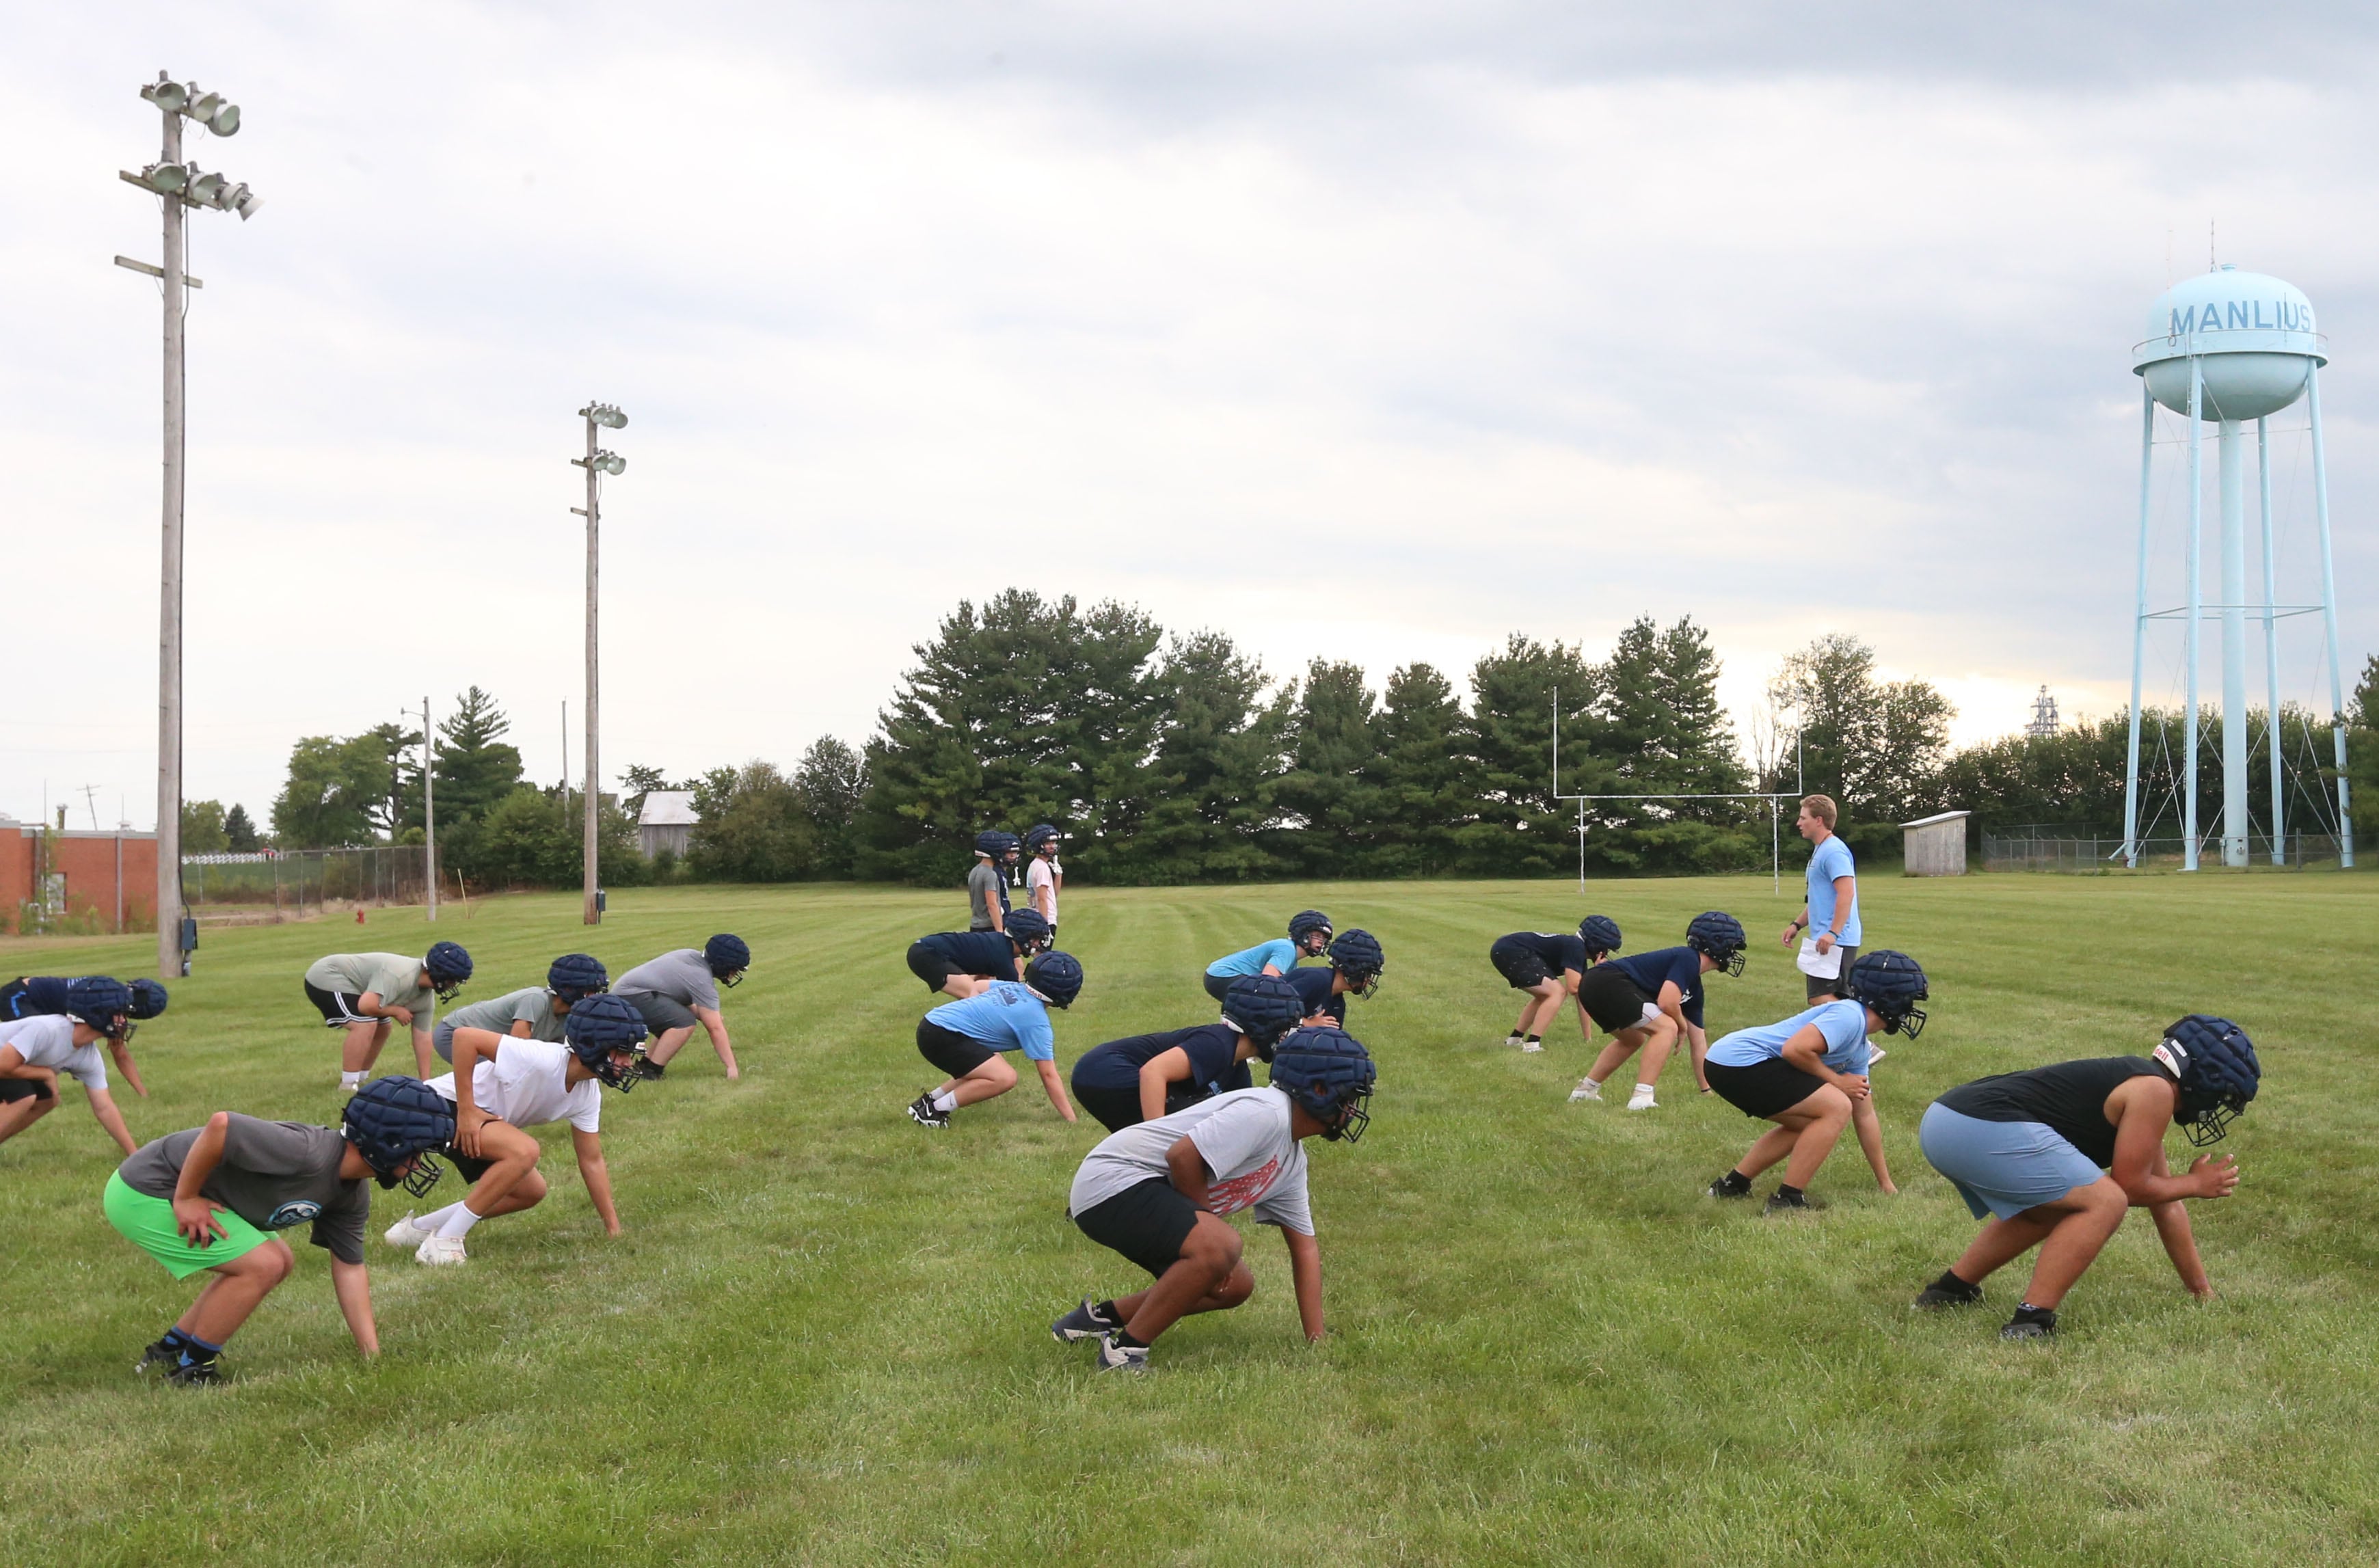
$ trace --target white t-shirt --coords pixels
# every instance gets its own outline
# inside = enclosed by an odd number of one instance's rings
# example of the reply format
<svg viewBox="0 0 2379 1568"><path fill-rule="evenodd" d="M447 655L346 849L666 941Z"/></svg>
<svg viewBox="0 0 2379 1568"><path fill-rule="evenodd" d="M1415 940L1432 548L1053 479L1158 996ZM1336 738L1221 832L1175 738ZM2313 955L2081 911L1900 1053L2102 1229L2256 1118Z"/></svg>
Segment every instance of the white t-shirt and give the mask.
<svg viewBox="0 0 2379 1568"><path fill-rule="evenodd" d="M26 1063L73 1076L87 1091L106 1089L108 1084L105 1067L97 1042L78 1047L73 1041L75 1019L65 1015L40 1015L0 1025L0 1045L13 1046Z"/></svg>
<svg viewBox="0 0 2379 1568"><path fill-rule="evenodd" d="M1102 1140L1081 1165L1069 1194L1069 1213L1076 1216L1151 1177L1168 1178L1167 1152L1184 1136L1190 1138L1210 1172L1210 1210L1222 1216L1251 1207L1259 1223L1279 1225L1306 1236L1314 1234L1309 1201L1306 1154L1290 1128L1291 1103L1286 1092L1266 1087L1235 1091L1211 1098L1172 1115L1129 1127Z"/></svg>
<svg viewBox="0 0 2379 1568"><path fill-rule="evenodd" d="M1035 857L1026 868L1027 906L1038 910L1037 894L1043 887L1048 888L1047 918L1053 926L1057 923L1057 874L1062 874L1062 867Z"/></svg>
<svg viewBox="0 0 2379 1568"><path fill-rule="evenodd" d="M593 1133L599 1128L600 1083L591 1077L573 1087L567 1086L567 1067L573 1053L561 1044L507 1036L501 1041L493 1063L482 1057L474 1067L474 1099L480 1110L513 1126L526 1128L567 1119L575 1130ZM429 1087L451 1103L458 1100L453 1072L430 1080Z"/></svg>

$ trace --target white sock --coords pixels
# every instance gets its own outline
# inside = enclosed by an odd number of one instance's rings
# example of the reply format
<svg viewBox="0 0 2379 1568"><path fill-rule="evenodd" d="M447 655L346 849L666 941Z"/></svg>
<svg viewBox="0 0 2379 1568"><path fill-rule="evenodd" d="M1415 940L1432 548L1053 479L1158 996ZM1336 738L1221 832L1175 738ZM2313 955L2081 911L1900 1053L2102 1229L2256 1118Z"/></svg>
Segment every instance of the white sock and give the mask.
<svg viewBox="0 0 2379 1568"><path fill-rule="evenodd" d="M343 1071L341 1077L341 1088L351 1090L359 1088L366 1080L367 1075L366 1071Z"/></svg>
<svg viewBox="0 0 2379 1568"><path fill-rule="evenodd" d="M468 1210L465 1203L457 1203L442 1212L442 1218L436 1233L439 1236L459 1238L465 1236L474 1225L483 1217Z"/></svg>
<svg viewBox="0 0 2379 1568"><path fill-rule="evenodd" d="M1602 1080L1597 1080L1589 1076L1582 1080L1582 1085L1588 1088L1599 1090Z"/></svg>
<svg viewBox="0 0 2379 1568"><path fill-rule="evenodd" d="M1635 1093L1645 1096L1652 1096L1655 1092L1655 1086L1638 1081L1635 1087Z"/></svg>
<svg viewBox="0 0 2379 1568"><path fill-rule="evenodd" d="M952 1113L959 1105L954 1091L941 1091L934 1093L931 1097L931 1104L936 1111L945 1114Z"/></svg>
<svg viewBox="0 0 2379 1568"><path fill-rule="evenodd" d="M445 1221L465 1205L459 1200L415 1219L414 1223L417 1228L435 1234Z"/></svg>

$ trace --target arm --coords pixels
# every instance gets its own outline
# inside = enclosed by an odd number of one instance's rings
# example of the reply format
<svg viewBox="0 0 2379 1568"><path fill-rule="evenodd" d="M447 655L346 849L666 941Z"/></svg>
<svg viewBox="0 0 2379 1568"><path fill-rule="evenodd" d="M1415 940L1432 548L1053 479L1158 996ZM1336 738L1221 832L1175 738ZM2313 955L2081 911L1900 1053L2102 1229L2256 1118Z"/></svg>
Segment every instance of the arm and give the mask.
<svg viewBox="0 0 2379 1568"><path fill-rule="evenodd" d="M1815 1023L1804 1025L1782 1047L1781 1055L1792 1065L1842 1090L1856 1104L1869 1096L1868 1079L1864 1075L1838 1073L1822 1060L1829 1043Z"/></svg>
<svg viewBox="0 0 2379 1568"><path fill-rule="evenodd" d="M1164 1116L1169 1083L1188 1080L1190 1073L1190 1058L1184 1049L1175 1046L1142 1065L1139 1076L1139 1093L1143 1120L1153 1121Z"/></svg>
<svg viewBox="0 0 2379 1568"><path fill-rule="evenodd" d="M1884 1193L1896 1195L1898 1191L1890 1177L1886 1160L1879 1121L1871 1094L1854 1101L1853 1121L1862 1150L1876 1176L1878 1187Z"/></svg>
<svg viewBox="0 0 2379 1568"><path fill-rule="evenodd" d="M1268 962L1262 967L1262 973L1268 976L1279 976L1284 972L1274 965Z"/></svg>
<svg viewBox="0 0 2379 1568"><path fill-rule="evenodd" d="M149 1093L138 1071L127 1044L121 1040L109 1040L108 1044L109 1052L117 1068L140 1097L147 1098Z"/></svg>
<svg viewBox="0 0 2379 1568"><path fill-rule="evenodd" d="M86 1093L94 1117L115 1140L127 1156L137 1152L138 1146L130 1135L119 1110L106 1089L87 1089Z"/></svg>
<svg viewBox="0 0 2379 1568"><path fill-rule="evenodd" d="M582 1178L593 1205L605 1224L607 1235L617 1237L622 1232L608 1174L608 1167L598 1134L573 1128L572 1133L574 1148Z"/></svg>
<svg viewBox="0 0 2379 1568"><path fill-rule="evenodd" d="M2215 1293L2197 1250L2184 1204L2177 1200L2150 1206L2150 1212L2161 1241L2186 1290L2200 1299L2211 1298Z"/></svg>
<svg viewBox="0 0 2379 1568"><path fill-rule="evenodd" d="M225 1149L229 1112L217 1112L209 1119L190 1149L177 1179L172 1205L178 1231L190 1245L203 1248L225 1233L213 1216L217 1207L200 1195L200 1189L220 1164Z"/></svg>
<svg viewBox="0 0 2379 1568"><path fill-rule="evenodd" d="M1706 1063L1709 1046L1706 1031L1701 1025L1687 1024L1686 1028L1691 1062L1699 1090L1706 1093L1711 1092L1707 1077Z"/></svg>
<svg viewBox="0 0 2379 1568"><path fill-rule="evenodd" d="M2192 1198L2227 1197L2237 1186L2240 1175L2232 1157L2198 1156L2183 1176L2171 1176L2164 1157L2163 1140L2178 1092L2166 1079L2144 1077L2129 1080L2109 1098L2119 1113L2114 1163L2109 1173L2125 1190L2131 1207L2152 1207Z"/></svg>
<svg viewBox="0 0 2379 1568"><path fill-rule="evenodd" d="M438 1075L432 1031L417 1020L412 1028L411 1040L416 1059L418 1078L425 1082Z"/></svg>
<svg viewBox="0 0 2379 1568"><path fill-rule="evenodd" d="M730 1081L740 1080L740 1070L733 1053L722 1012L715 1007L695 1007L691 1009L707 1032Z"/></svg>
<svg viewBox="0 0 2379 1568"><path fill-rule="evenodd" d="M1793 947L1808 923L1808 912L1805 899L1801 911L1783 931L1781 944L1788 952Z"/></svg>
<svg viewBox="0 0 2379 1568"><path fill-rule="evenodd" d="M1208 1172L1202 1155L1190 1137L1186 1135L1177 1140L1167 1151L1166 1160L1170 1183L1202 1211L1211 1212Z"/></svg>
<svg viewBox="0 0 2379 1568"><path fill-rule="evenodd" d="M404 1007L384 1005L379 992L367 992L357 998L356 1011L365 1016L392 1019L410 1025L413 1015L410 1009Z"/></svg>
<svg viewBox="0 0 2379 1568"><path fill-rule="evenodd" d="M530 1038L532 1031L530 1020L515 1018L511 1024L509 1032L512 1037L524 1039Z"/></svg>
<svg viewBox="0 0 2379 1568"><path fill-rule="evenodd" d="M1053 878L1045 873L1031 890L1031 906L1045 919L1053 919L1056 898Z"/></svg>
<svg viewBox="0 0 2379 1568"><path fill-rule="evenodd" d="M1317 1238L1283 1227L1283 1234L1290 1257L1295 1294L1302 1328L1308 1343L1318 1343L1324 1337L1325 1328L1322 1307L1322 1278Z"/></svg>
<svg viewBox="0 0 2379 1568"><path fill-rule="evenodd" d="M1005 934L1006 912L1002 907L1002 899L997 897L990 897L985 899L987 912L991 923L990 929Z"/></svg>
<svg viewBox="0 0 2379 1568"><path fill-rule="evenodd" d="M54 1070L30 1065L15 1046L0 1046L0 1077L31 1081L45 1087L54 1097L56 1088L56 1075Z"/></svg>
<svg viewBox="0 0 2379 1568"><path fill-rule="evenodd" d="M1054 1060L1037 1060L1034 1064L1045 1092L1052 1104L1069 1123L1077 1121L1077 1115L1068 1097L1063 1081Z"/></svg>
<svg viewBox="0 0 2379 1568"><path fill-rule="evenodd" d="M369 1292L368 1266L360 1262L349 1263L334 1258L332 1262L332 1284L340 1308L360 1353L368 1358L379 1355L379 1345Z"/></svg>
<svg viewBox="0 0 2379 1568"><path fill-rule="evenodd" d="M453 1080L456 1094L456 1119L455 1146L463 1154L479 1158L480 1133L489 1116L475 1104L475 1066L483 1058L493 1063L503 1037L487 1031L465 1028L453 1031Z"/></svg>
<svg viewBox="0 0 2379 1568"><path fill-rule="evenodd" d="M1843 874L1833 879L1835 918L1828 930L1819 933L1816 940L1816 949L1820 955L1830 951L1840 937L1842 924L1849 918L1854 904L1854 877Z"/></svg>
<svg viewBox="0 0 2379 1568"><path fill-rule="evenodd" d="M1675 1023L1681 1031L1689 1026L1682 1012L1683 992L1674 981L1664 981L1657 999L1658 1007Z"/></svg>

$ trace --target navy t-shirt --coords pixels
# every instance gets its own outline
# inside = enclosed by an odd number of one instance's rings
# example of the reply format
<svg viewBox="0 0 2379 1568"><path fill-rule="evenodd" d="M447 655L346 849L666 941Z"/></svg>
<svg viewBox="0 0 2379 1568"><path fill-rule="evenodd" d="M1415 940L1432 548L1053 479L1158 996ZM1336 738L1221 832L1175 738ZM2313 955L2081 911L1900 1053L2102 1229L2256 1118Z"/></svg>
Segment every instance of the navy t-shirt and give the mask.
<svg viewBox="0 0 2379 1568"><path fill-rule="evenodd" d="M1300 1017L1309 1017L1318 1012L1325 1012L1341 1025L1346 1013L1345 994L1332 995L1335 969L1328 967L1300 967L1284 976L1298 993L1300 999Z"/></svg>
<svg viewBox="0 0 2379 1568"><path fill-rule="evenodd" d="M1583 939L1574 934L1520 932L1511 934L1498 940L1493 946L1506 950L1518 949L1529 951L1538 957L1551 975L1558 975L1566 970L1584 971L1587 968L1587 950Z"/></svg>
<svg viewBox="0 0 2379 1568"><path fill-rule="evenodd" d="M1238 1034L1229 1028L1218 1023L1170 1031L1130 1037L1101 1044L1078 1060L1071 1078L1077 1089L1137 1090L1141 1070L1148 1062L1177 1047L1184 1051L1191 1066L1189 1086L1214 1094L1253 1086L1246 1063L1235 1061Z"/></svg>
<svg viewBox="0 0 2379 1568"><path fill-rule="evenodd" d="M28 977L6 988L5 994L6 1017L11 1019L40 1016L63 1015L67 1011L69 981L64 977Z"/></svg>
<svg viewBox="0 0 2379 1568"><path fill-rule="evenodd" d="M940 932L919 938L920 942L937 953L958 971L972 975L984 975L996 980L1018 982L1014 947L1009 937L1000 931Z"/></svg>
<svg viewBox="0 0 2379 1568"><path fill-rule="evenodd" d="M1612 959L1604 967L1615 967L1626 973L1650 998L1657 1002L1663 983L1674 983L1681 991L1681 1014L1693 1026L1702 1028L1704 994L1700 953L1687 947L1677 947Z"/></svg>

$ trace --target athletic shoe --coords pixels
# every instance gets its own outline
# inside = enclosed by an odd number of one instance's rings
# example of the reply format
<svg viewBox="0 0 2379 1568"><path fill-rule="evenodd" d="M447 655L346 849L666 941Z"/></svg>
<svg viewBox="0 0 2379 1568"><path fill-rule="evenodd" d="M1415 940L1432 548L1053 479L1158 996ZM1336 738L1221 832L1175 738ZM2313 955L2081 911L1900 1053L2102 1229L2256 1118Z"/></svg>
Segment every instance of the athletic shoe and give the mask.
<svg viewBox="0 0 2379 1568"><path fill-rule="evenodd" d="M1091 1298L1085 1297L1076 1309L1070 1310L1051 1325L1052 1335L1061 1343L1071 1344L1092 1338L1102 1338L1122 1326L1101 1314Z"/></svg>
<svg viewBox="0 0 2379 1568"><path fill-rule="evenodd" d="M1515 1033L1507 1036L1503 1043L1504 1046L1517 1048L1524 1044L1524 1036Z"/></svg>
<svg viewBox="0 0 2379 1568"><path fill-rule="evenodd" d="M1871 1047L1868 1054L1870 1066L1884 1060L1888 1053L1883 1049Z"/></svg>
<svg viewBox="0 0 2379 1568"><path fill-rule="evenodd" d="M192 1387L213 1386L221 1382L222 1379L217 1361L211 1358L204 1361L178 1363L168 1372L166 1381L170 1385L177 1387Z"/></svg>
<svg viewBox="0 0 2379 1568"><path fill-rule="evenodd" d="M639 1057L635 1064L635 1070L642 1079L648 1080L658 1080L664 1077L666 1064L652 1061L649 1057Z"/></svg>
<svg viewBox="0 0 2379 1568"><path fill-rule="evenodd" d="M1818 1206L1811 1201L1805 1193L1789 1194L1780 1188L1769 1198L1763 1211L1768 1215L1814 1210Z"/></svg>
<svg viewBox="0 0 2379 1568"><path fill-rule="evenodd" d="M434 1266L463 1264L468 1260L464 1237L433 1235L422 1242L414 1253L418 1263Z"/></svg>
<svg viewBox="0 0 2379 1568"><path fill-rule="evenodd" d="M1149 1346L1128 1346L1117 1344L1117 1334L1111 1333L1101 1339L1095 1369L1102 1372L1125 1370L1137 1374L1145 1372L1148 1368Z"/></svg>
<svg viewBox="0 0 2379 1568"><path fill-rule="evenodd" d="M1598 1103L1600 1099L1600 1085L1583 1079L1576 1087L1570 1092L1569 1099L1572 1103L1593 1101Z"/></svg>
<svg viewBox="0 0 2379 1568"><path fill-rule="evenodd" d="M2054 1336L2057 1327L2057 1316L2055 1310L2020 1307L2009 1322L2000 1329L1999 1337L2003 1340L2021 1341L2049 1338Z"/></svg>
<svg viewBox="0 0 2379 1568"><path fill-rule="evenodd" d="M931 1091L923 1092L907 1107L908 1115L922 1127L933 1129L947 1128L950 1120L949 1113L935 1108Z"/></svg>
<svg viewBox="0 0 2379 1568"><path fill-rule="evenodd" d="M1626 1108L1631 1111L1639 1111L1658 1108L1653 1090L1639 1085L1631 1094Z"/></svg>
<svg viewBox="0 0 2379 1568"><path fill-rule="evenodd" d="M134 1369L136 1374L146 1374L154 1367L173 1368L179 1360L179 1346L162 1338L146 1347Z"/></svg>
<svg viewBox="0 0 2379 1568"><path fill-rule="evenodd" d="M1751 1181L1734 1171L1730 1171L1712 1183L1707 1190L1709 1196L1720 1199L1739 1199L1750 1196Z"/></svg>
<svg viewBox="0 0 2379 1568"><path fill-rule="evenodd" d="M1912 1305L1918 1309L1934 1310L1966 1306L1980 1302L1984 1297L1983 1287L1964 1281L1946 1270L1942 1275L1924 1288Z"/></svg>
<svg viewBox="0 0 2379 1568"><path fill-rule="evenodd" d="M1541 1052L1542 1048L1541 1040L1523 1040L1520 1043L1519 1048L1523 1054L1536 1054Z"/></svg>
<svg viewBox="0 0 2379 1568"><path fill-rule="evenodd" d="M408 1211L402 1218L390 1225L384 1233L384 1242L392 1247L415 1250L436 1233L417 1224L414 1212Z"/></svg>

